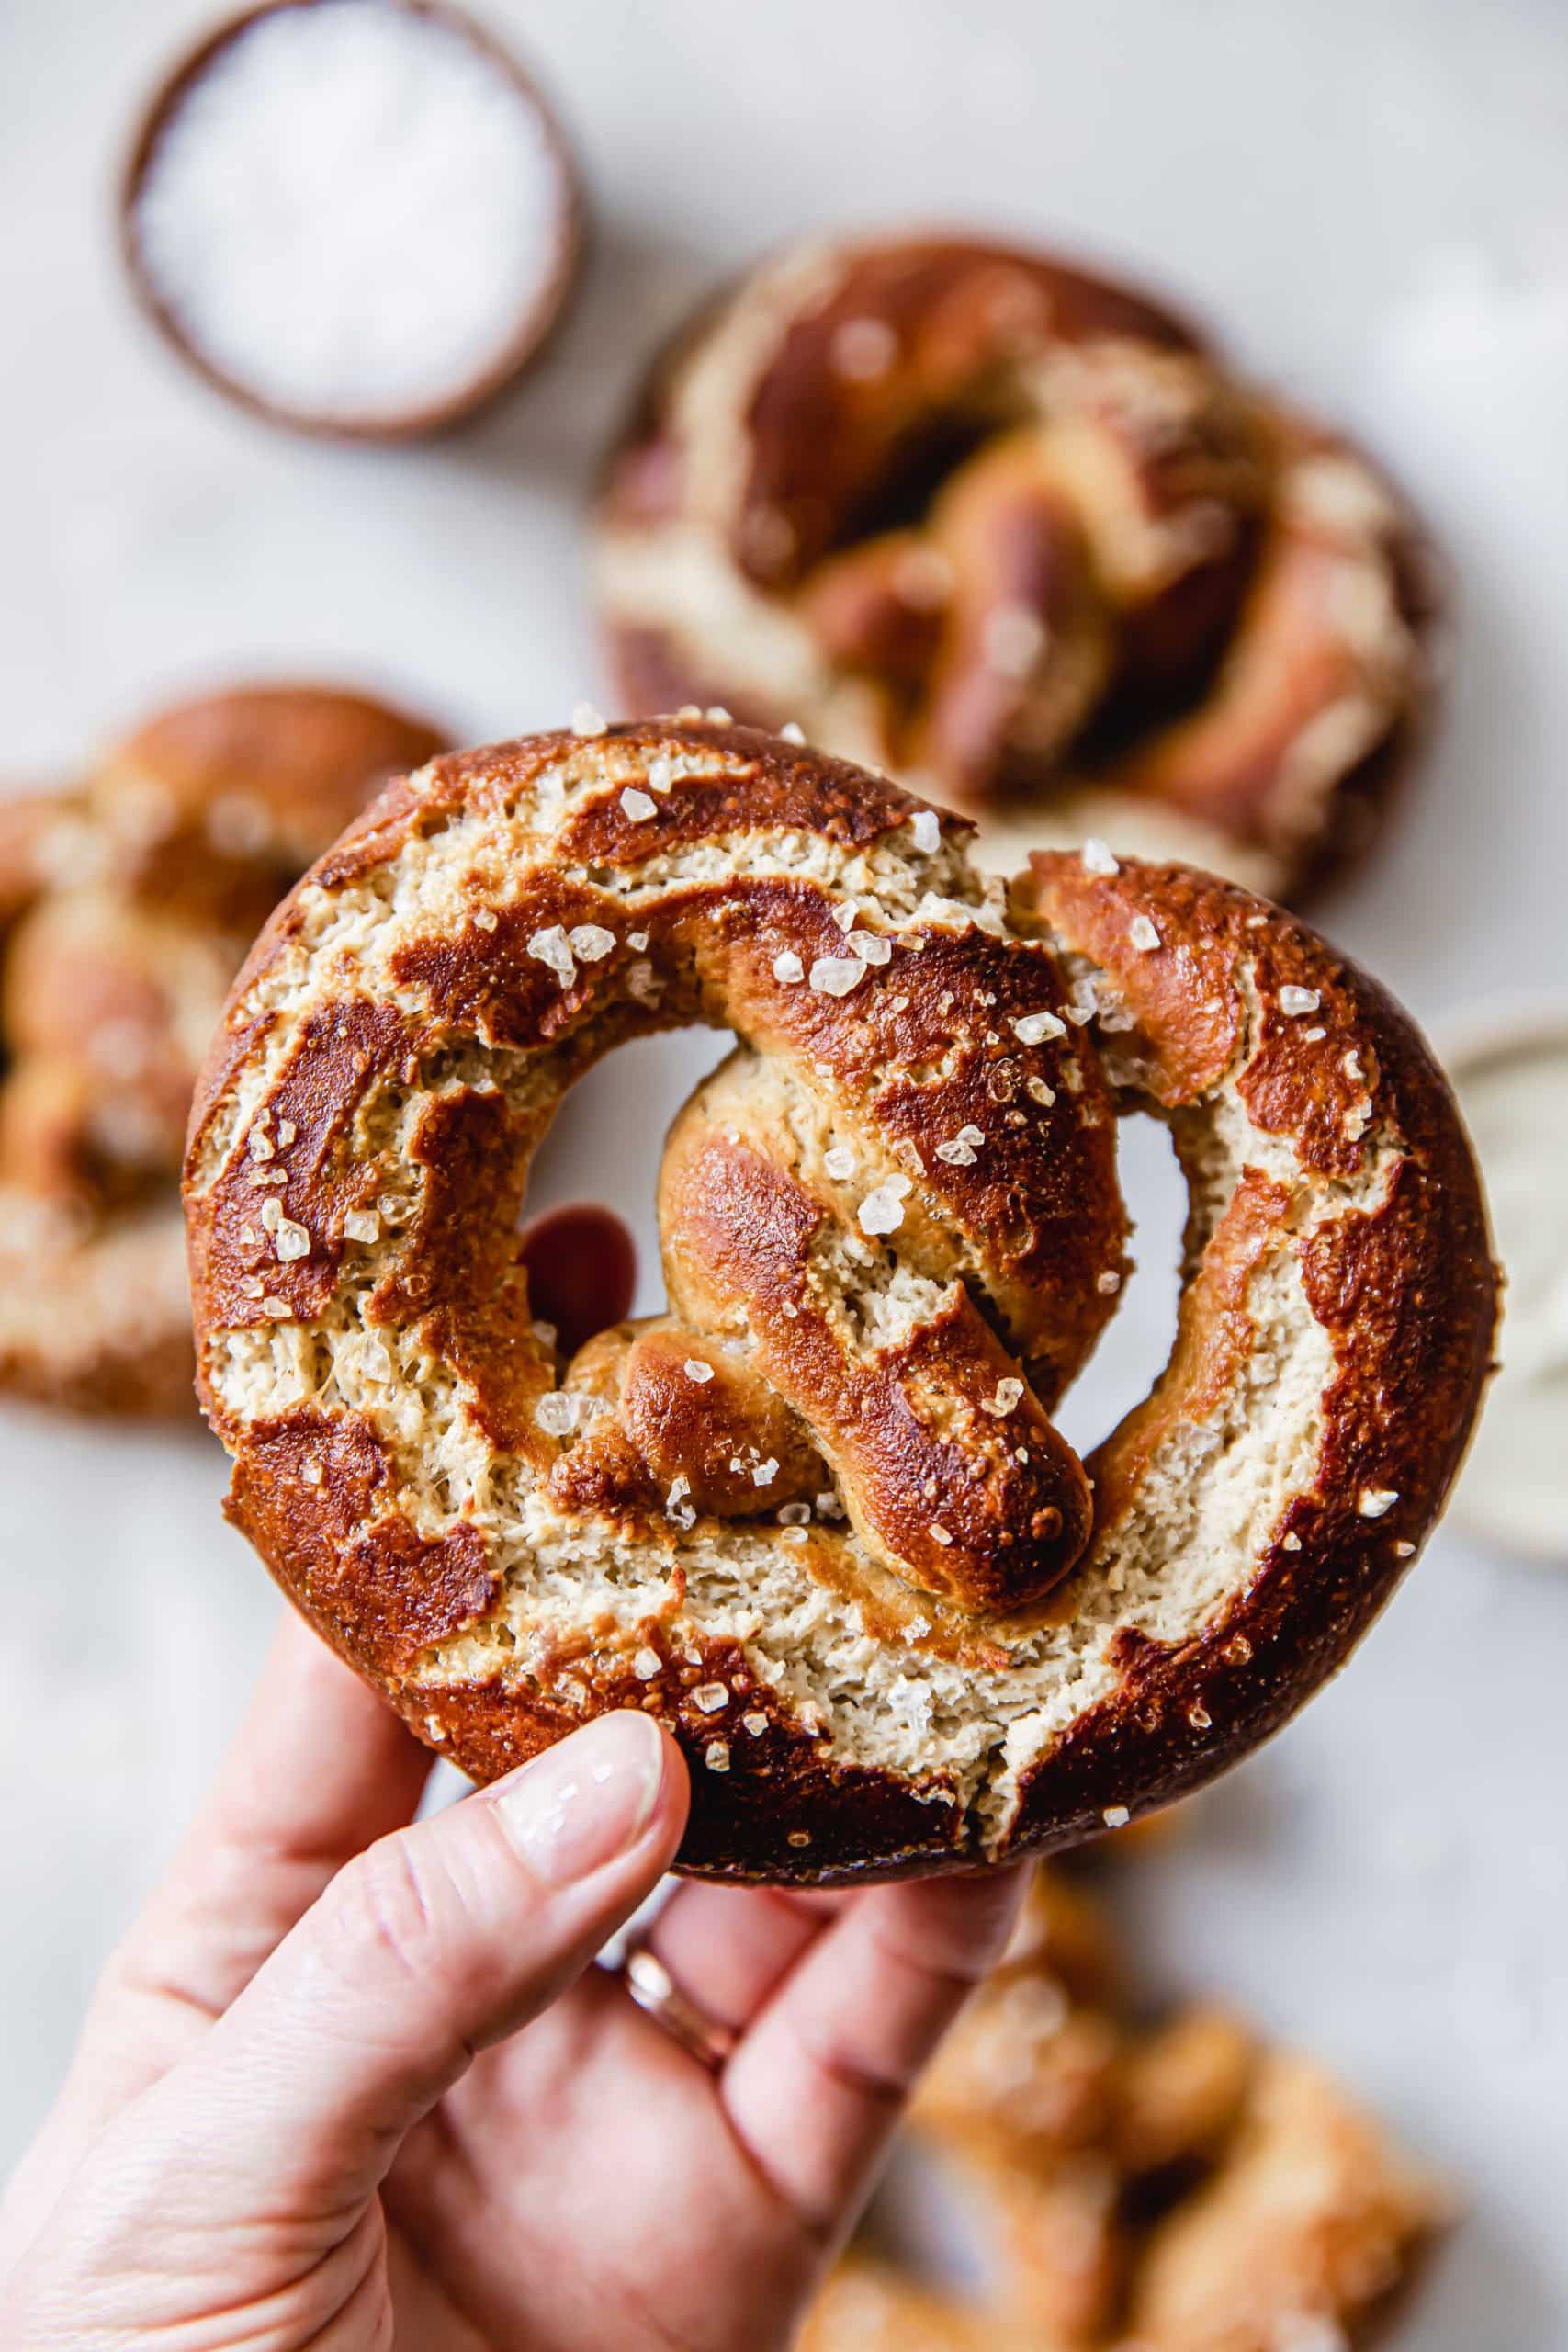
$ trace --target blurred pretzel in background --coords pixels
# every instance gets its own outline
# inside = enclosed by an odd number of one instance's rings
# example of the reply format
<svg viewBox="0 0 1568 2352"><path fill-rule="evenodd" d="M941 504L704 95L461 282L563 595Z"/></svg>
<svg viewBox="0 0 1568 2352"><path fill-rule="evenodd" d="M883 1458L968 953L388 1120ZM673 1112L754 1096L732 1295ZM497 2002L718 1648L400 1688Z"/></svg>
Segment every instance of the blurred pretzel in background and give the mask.
<svg viewBox="0 0 1568 2352"><path fill-rule="evenodd" d="M1107 1909L1082 1876L1040 1870L1005 1962L959 2018L917 2098L911 2129L973 2210L990 2257L986 2292L967 2300L856 2247L835 2274L802 2340L800 2352L1346 2352L1383 2314L1450 2211L1448 2190L1404 2153L1337 2083L1304 2057L1270 2046L1227 2007L1197 2002L1152 2023L1136 2009Z"/></svg>
<svg viewBox="0 0 1568 2352"><path fill-rule="evenodd" d="M1244 381L1183 320L1159 305L1042 255L939 237L801 247L765 262L690 322L656 365L608 468L600 513L600 600L619 687L631 713L717 699L759 725L798 721L810 740L980 818L986 862L1010 871L1032 849L1101 836L1134 854L1182 858L1287 899L1363 845L1403 764L1426 703L1437 566L1418 526L1377 470L1345 440Z"/></svg>
<svg viewBox="0 0 1568 2352"><path fill-rule="evenodd" d="M444 739L423 721L367 697L319 686L264 686L216 694L166 709L109 752L78 788L0 803L0 1388L79 1410L163 1415L190 1412L193 1362L177 1179L195 1073L234 972L268 910L390 772L431 757Z"/></svg>

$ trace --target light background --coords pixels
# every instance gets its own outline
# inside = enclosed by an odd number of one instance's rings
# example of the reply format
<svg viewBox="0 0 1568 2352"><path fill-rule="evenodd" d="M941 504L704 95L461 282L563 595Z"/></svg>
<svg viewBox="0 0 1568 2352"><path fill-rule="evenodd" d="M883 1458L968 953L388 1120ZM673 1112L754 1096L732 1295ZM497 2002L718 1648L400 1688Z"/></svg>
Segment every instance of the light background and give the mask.
<svg viewBox="0 0 1568 2352"><path fill-rule="evenodd" d="M15 781L56 774L169 689L240 673L340 673L409 693L473 740L552 722L601 681L585 613L581 510L598 449L641 355L695 290L773 241L819 223L966 220L1061 242L1145 273L1213 318L1250 365L1365 432L1425 503L1461 567L1456 661L1443 738L1376 867L1324 911L1325 923L1437 1029L1519 993L1568 985L1568 783L1558 745L1568 724L1568 17L1554 0L784 0L742 9L725 0L493 0L487 15L535 61L581 143L598 221L583 297L546 368L515 401L464 435L421 452L358 452L292 443L230 412L180 374L129 313L109 237L113 174L139 96L209 11L185 0L12 0L0 10L0 761ZM1157 1982L1217 1986L1334 2062L1465 2184L1470 2213L1398 2343L1415 2352L1558 2352L1568 2338L1568 2238L1562 2222L1568 2100L1567 1579L1492 1559L1445 1534L1348 1675L1280 1743L1218 1791L1190 1843L1143 1870L1130 1896ZM7 1825L0 1910L0 2160L21 2144L52 2087L103 1950L167 1851L242 1701L275 1607L265 1579L217 1518L222 1469L203 1440L87 1433L13 1410L0 1416L0 1754ZM643 1229L661 1126L712 1042L678 1040L602 1071L565 1118L543 1179L550 1197L604 1189ZM1169 1320L1170 1187L1152 1174L1143 1279L1072 1425L1092 1434L1153 1363Z"/></svg>

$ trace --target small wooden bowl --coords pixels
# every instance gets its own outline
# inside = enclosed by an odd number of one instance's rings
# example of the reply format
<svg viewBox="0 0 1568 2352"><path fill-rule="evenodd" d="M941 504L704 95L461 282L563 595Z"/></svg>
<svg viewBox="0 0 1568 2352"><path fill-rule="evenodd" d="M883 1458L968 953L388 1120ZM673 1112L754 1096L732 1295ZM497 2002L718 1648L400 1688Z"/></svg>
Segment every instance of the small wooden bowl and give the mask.
<svg viewBox="0 0 1568 2352"><path fill-rule="evenodd" d="M121 255L138 306L183 362L226 398L276 426L320 438L392 443L431 436L467 420L511 389L537 358L559 322L577 278L586 234L586 213L581 177L558 116L516 59L490 33L446 0L376 0L379 6L438 23L464 40L513 86L535 115L552 166L557 202L549 233L554 244L549 266L501 352L482 370L446 395L404 412L374 418L295 408L273 399L227 371L196 341L188 325L166 300L142 245L139 216L142 192L156 149L186 96L225 49L266 17L323 5L323 0L264 0L218 27L181 61L156 89L137 130L118 194L118 234Z"/></svg>

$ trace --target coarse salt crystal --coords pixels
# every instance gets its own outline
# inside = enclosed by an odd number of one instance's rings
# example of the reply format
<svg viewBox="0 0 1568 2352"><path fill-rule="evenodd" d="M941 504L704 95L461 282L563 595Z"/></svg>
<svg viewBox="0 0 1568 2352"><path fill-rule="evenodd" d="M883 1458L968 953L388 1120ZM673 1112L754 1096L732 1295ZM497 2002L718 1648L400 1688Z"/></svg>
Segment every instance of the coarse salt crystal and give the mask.
<svg viewBox="0 0 1568 2352"><path fill-rule="evenodd" d="M705 1385L713 1379L713 1366L700 1359L687 1358L683 1367L686 1376L696 1385Z"/></svg>
<svg viewBox="0 0 1568 2352"><path fill-rule="evenodd" d="M1023 606L1003 605L988 616L982 632L983 653L987 667L998 676L1015 681L1027 677L1044 650L1047 640L1047 631L1037 615Z"/></svg>
<svg viewBox="0 0 1568 2352"><path fill-rule="evenodd" d="M983 1401L983 1409L998 1418L1006 1417L1013 1411L1024 1395L1024 1384L1021 1378L1011 1376L999 1379L994 1398Z"/></svg>
<svg viewBox="0 0 1568 2352"><path fill-rule="evenodd" d="M743 1727L749 1735L754 1737L762 1736L768 1728L768 1718L765 1713L754 1711L747 1713L741 1719Z"/></svg>
<svg viewBox="0 0 1568 2352"><path fill-rule="evenodd" d="M251 1159L257 1162L266 1162L274 1158L275 1147L271 1139L257 1126L254 1126L248 1138L247 1148Z"/></svg>
<svg viewBox="0 0 1568 2352"><path fill-rule="evenodd" d="M951 1546L953 1540L950 1531L939 1522L932 1522L928 1531L933 1542L944 1548Z"/></svg>
<svg viewBox="0 0 1568 2352"><path fill-rule="evenodd" d="M539 961L556 974L563 989L570 987L576 978L576 964L565 929L559 924L536 929L527 940L527 953L531 959Z"/></svg>
<svg viewBox="0 0 1568 2352"><path fill-rule="evenodd" d="M373 1208L350 1210L344 1218L344 1236L350 1240L362 1243L373 1243L380 1238L380 1220L378 1213Z"/></svg>
<svg viewBox="0 0 1568 2352"><path fill-rule="evenodd" d="M1120 1290L1122 1278L1120 1272L1114 1270L1108 1269L1101 1272L1097 1277L1097 1289L1103 1295L1110 1295Z"/></svg>
<svg viewBox="0 0 1568 2352"><path fill-rule="evenodd" d="M658 1652L649 1645L643 1645L637 1650L632 1660L632 1669L637 1679L647 1682L655 1679L663 1671L663 1663Z"/></svg>
<svg viewBox="0 0 1568 2352"><path fill-rule="evenodd" d="M897 358L897 342L894 331L884 320L869 317L846 319L834 332L829 345L830 364L836 373L851 381L872 381L886 374Z"/></svg>
<svg viewBox="0 0 1568 2352"><path fill-rule="evenodd" d="M656 803L650 796L634 787L628 786L620 794L620 807L627 818L634 822L643 822L651 820L657 813Z"/></svg>
<svg viewBox="0 0 1568 2352"><path fill-rule="evenodd" d="M477 928L488 933L492 933L498 929L499 918L494 910L488 909L481 909L475 912L473 919L474 923Z"/></svg>
<svg viewBox="0 0 1568 2352"><path fill-rule="evenodd" d="M295 1120L285 1118L277 1122L276 1137L279 1146L286 1148L293 1143L298 1134L298 1127Z"/></svg>
<svg viewBox="0 0 1568 2352"><path fill-rule="evenodd" d="M603 714L591 703L581 701L575 705L571 716L571 730L575 735L584 738L592 738L604 735L607 730L607 723Z"/></svg>
<svg viewBox="0 0 1568 2352"><path fill-rule="evenodd" d="M1080 861L1085 870L1102 876L1115 875L1119 870L1119 862L1106 842L1101 838L1090 836L1084 842L1080 854Z"/></svg>
<svg viewBox="0 0 1568 2352"><path fill-rule="evenodd" d="M784 724L779 730L781 739L795 746L804 746L807 741L804 731L797 722L792 720Z"/></svg>
<svg viewBox="0 0 1568 2352"><path fill-rule="evenodd" d="M870 1236L883 1236L897 1230L904 1219L903 1200L910 1189L909 1180L890 1176L863 1198L859 1206L858 1222L862 1230Z"/></svg>
<svg viewBox="0 0 1568 2352"><path fill-rule="evenodd" d="M260 1213L261 1223L265 1230L276 1236L282 1220L283 1214L281 1202L276 1197L270 1197L263 1203Z"/></svg>
<svg viewBox="0 0 1568 2352"><path fill-rule="evenodd" d="M853 928L857 920L859 910L853 900L840 900L830 910L830 918L840 932L848 934Z"/></svg>
<svg viewBox="0 0 1568 2352"><path fill-rule="evenodd" d="M1321 991L1286 983L1279 991L1279 1006L1281 1012L1292 1017L1308 1014L1318 1010L1322 1002Z"/></svg>
<svg viewBox="0 0 1568 2352"><path fill-rule="evenodd" d="M815 959L809 972L809 986L813 990L838 998L843 998L864 978L867 967L856 955L843 956L821 956Z"/></svg>
<svg viewBox="0 0 1568 2352"><path fill-rule="evenodd" d="M1161 944L1160 934L1151 919L1141 913L1134 919L1129 928L1129 937L1134 946L1145 953L1157 949Z"/></svg>
<svg viewBox="0 0 1568 2352"><path fill-rule="evenodd" d="M673 764L669 757L659 755L647 762L644 772L644 779L650 792L661 795L666 794L671 789L674 779Z"/></svg>
<svg viewBox="0 0 1568 2352"><path fill-rule="evenodd" d="M649 947L649 933L638 931L627 933L627 945L636 953L640 953Z"/></svg>
<svg viewBox="0 0 1568 2352"><path fill-rule="evenodd" d="M1055 1091L1043 1080L1034 1076L1025 1080L1025 1090L1032 1099L1044 1106L1050 1106L1056 1099Z"/></svg>
<svg viewBox="0 0 1568 2352"><path fill-rule="evenodd" d="M1130 1819L1130 1809L1124 1804L1112 1804L1102 1808L1101 1819L1105 1826L1111 1829L1126 1826Z"/></svg>
<svg viewBox="0 0 1568 2352"><path fill-rule="evenodd" d="M854 1174L856 1164L855 1153L849 1146L840 1145L832 1147L824 1154L823 1163L826 1173L836 1182L844 1182Z"/></svg>
<svg viewBox="0 0 1568 2352"><path fill-rule="evenodd" d="M222 795L212 806L208 816L206 828L209 839L220 854L239 858L257 855L267 847L272 832L272 821L266 807L244 792Z"/></svg>
<svg viewBox="0 0 1568 2352"><path fill-rule="evenodd" d="M577 1398L563 1391L550 1391L541 1396L536 1406L534 1418L538 1427L547 1435L563 1438L572 1433L577 1427L579 1416Z"/></svg>
<svg viewBox="0 0 1568 2352"><path fill-rule="evenodd" d="M910 820L910 828L916 849L925 855L934 854L940 847L941 842L940 820L935 810L922 809L916 812Z"/></svg>
<svg viewBox="0 0 1568 2352"><path fill-rule="evenodd" d="M584 963L601 960L613 951L615 944L615 934L605 927L595 924L584 924L574 927L569 934L570 944L574 954Z"/></svg>
<svg viewBox="0 0 1568 2352"><path fill-rule="evenodd" d="M716 704L707 707L704 715L707 722L716 725L727 726L733 723L732 713L724 706Z"/></svg>
<svg viewBox="0 0 1568 2352"><path fill-rule="evenodd" d="M756 1464L751 1473L753 1485L760 1487L771 1485L775 1478L779 1466L778 1460L771 1456Z"/></svg>
<svg viewBox="0 0 1568 2352"><path fill-rule="evenodd" d="M1399 1500L1398 1490L1367 1488L1362 1490L1359 1498L1358 1509L1360 1515L1370 1519L1382 1518Z"/></svg>
<svg viewBox="0 0 1568 2352"><path fill-rule="evenodd" d="M1065 1035L1066 1024L1055 1014L1048 1010L1011 1018L1010 1025L1021 1044L1031 1046Z"/></svg>
<svg viewBox="0 0 1568 2352"><path fill-rule="evenodd" d="M1281 1539L1281 1549L1291 1553L1298 1553L1302 1548L1300 1536L1291 1530Z"/></svg>
<svg viewBox="0 0 1568 2352"><path fill-rule="evenodd" d="M302 1224L286 1219L280 1222L276 1236L276 1249L278 1261L288 1262L303 1259L310 1254L311 1244L310 1233Z"/></svg>
<svg viewBox="0 0 1568 2352"><path fill-rule="evenodd" d="M783 985L796 985L805 978L805 967L799 956L794 950L784 950L774 957L772 968L775 978Z"/></svg>
<svg viewBox="0 0 1568 2352"><path fill-rule="evenodd" d="M530 1325L531 1335L544 1347L552 1350L556 1347L558 1336L558 1327L554 1323L543 1318L536 1318Z"/></svg>
<svg viewBox="0 0 1568 2352"><path fill-rule="evenodd" d="M892 943L886 935L873 933L856 932L850 934L848 943L852 952L865 964L877 967L885 966L889 962L892 952Z"/></svg>
<svg viewBox="0 0 1568 2352"><path fill-rule="evenodd" d="M730 1694L726 1684L719 1680L699 1686L692 1693L693 1702L704 1714L720 1712L728 1705Z"/></svg>
<svg viewBox="0 0 1568 2352"><path fill-rule="evenodd" d="M708 1743L705 1749L705 1763L708 1770L716 1772L727 1772L730 1768L730 1745L723 1740L715 1740Z"/></svg>

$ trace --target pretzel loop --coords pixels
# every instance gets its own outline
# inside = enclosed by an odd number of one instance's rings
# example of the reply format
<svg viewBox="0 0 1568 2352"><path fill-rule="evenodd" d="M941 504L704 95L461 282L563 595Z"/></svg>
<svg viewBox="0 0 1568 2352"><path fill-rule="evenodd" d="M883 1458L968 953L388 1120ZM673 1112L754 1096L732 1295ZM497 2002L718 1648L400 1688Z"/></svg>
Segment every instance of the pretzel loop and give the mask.
<svg viewBox="0 0 1568 2352"><path fill-rule="evenodd" d="M1374 469L1348 443L1245 384L1186 322L1161 307L1042 256L950 240L804 248L766 262L676 339L612 458L601 512L601 598L629 707L715 693L764 724L795 718L816 740L986 818L999 870L1020 864L1028 846L1102 833L1131 848L1160 842L1278 891L1300 884L1381 797L1425 690L1421 639L1436 600L1425 541Z"/></svg>

